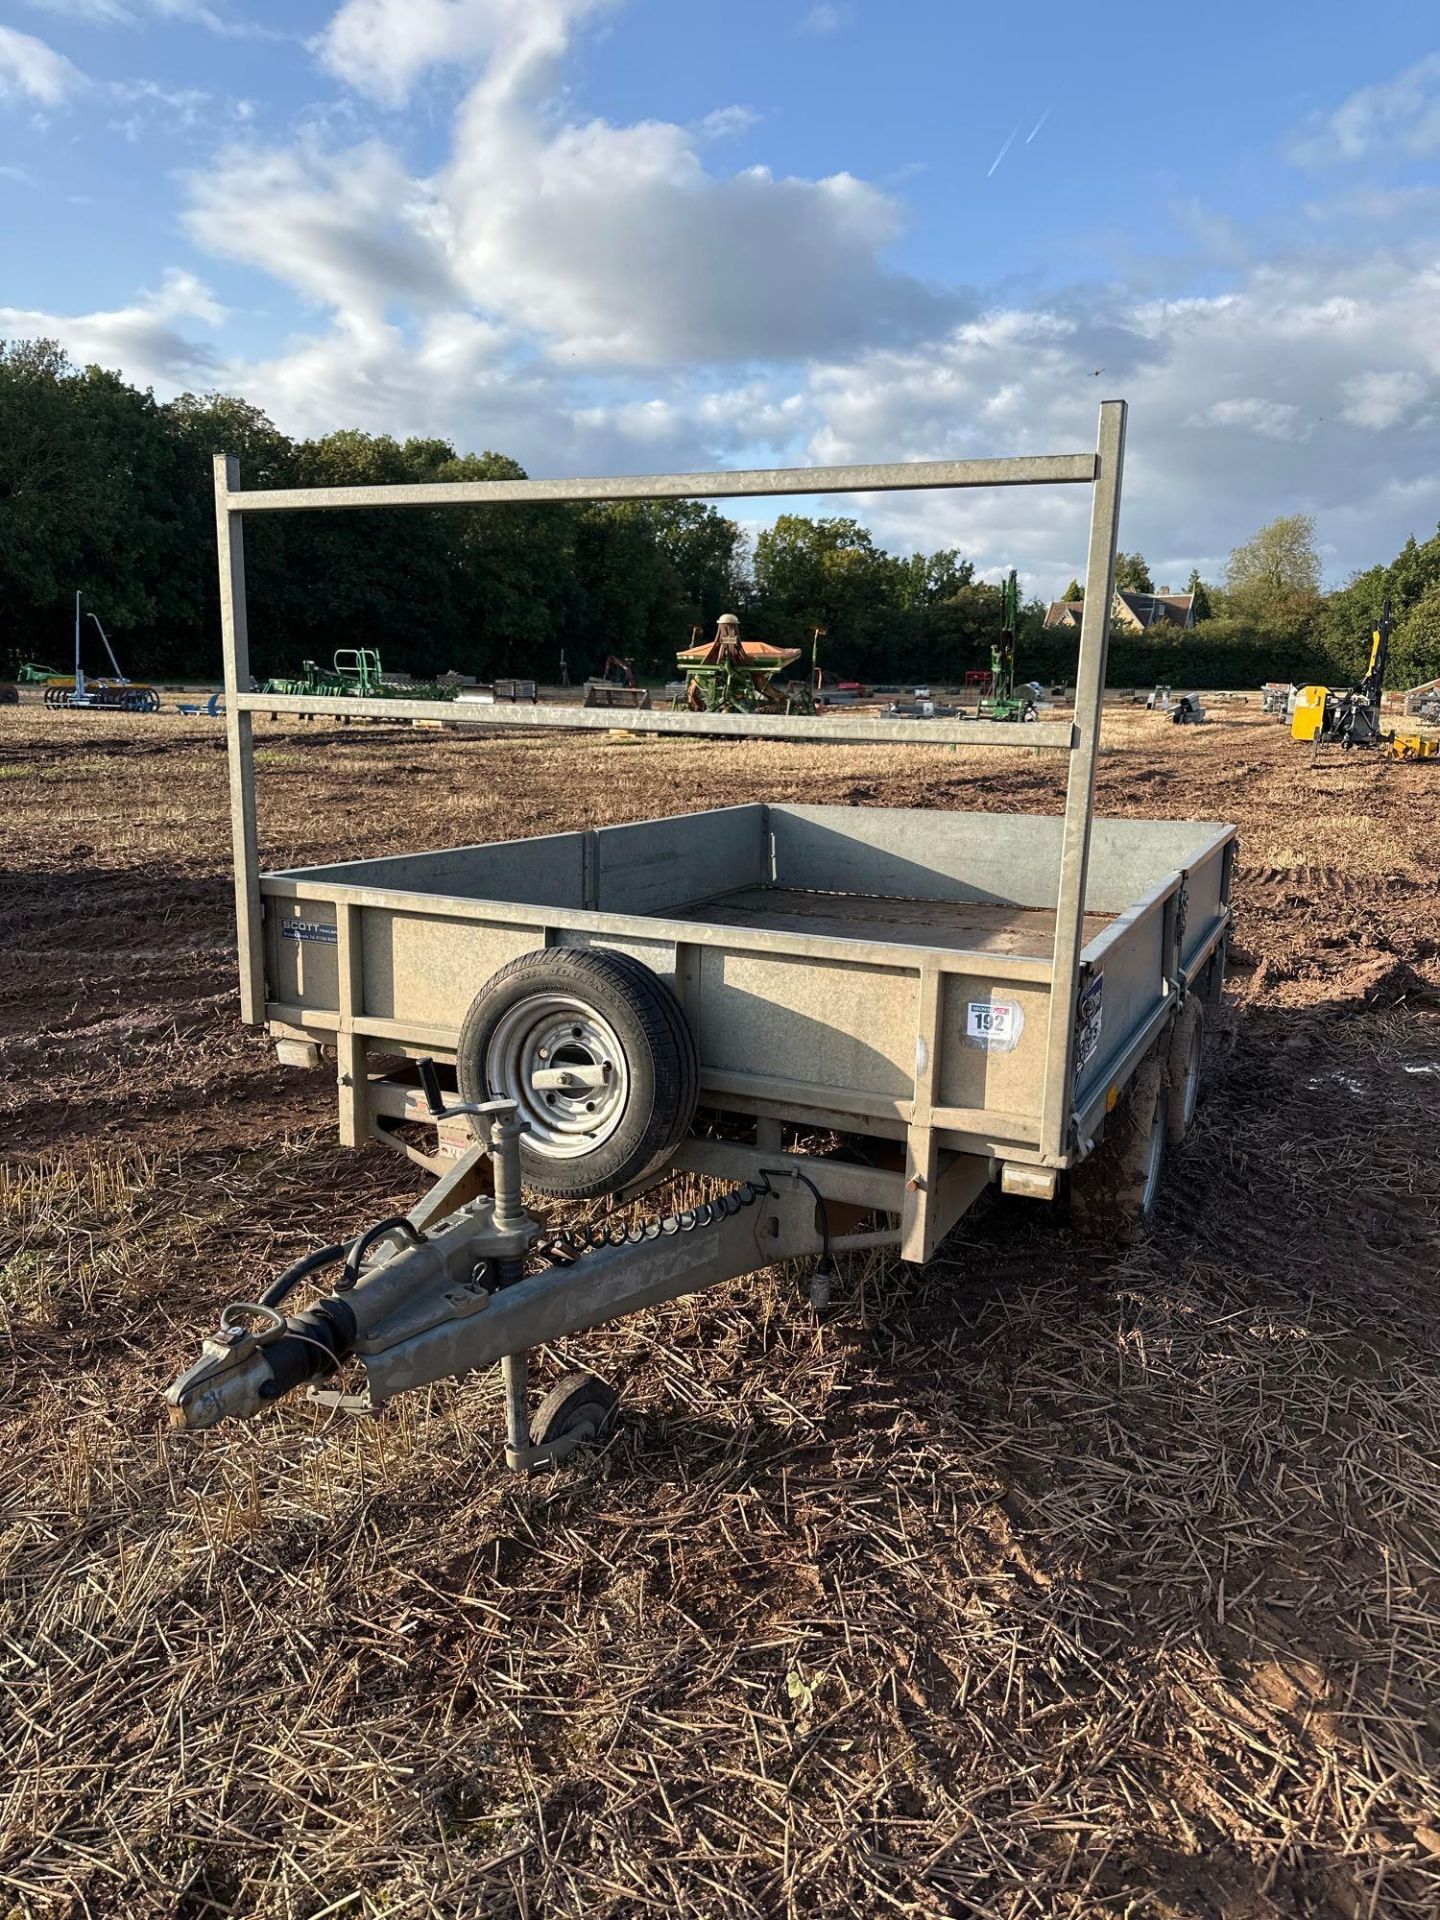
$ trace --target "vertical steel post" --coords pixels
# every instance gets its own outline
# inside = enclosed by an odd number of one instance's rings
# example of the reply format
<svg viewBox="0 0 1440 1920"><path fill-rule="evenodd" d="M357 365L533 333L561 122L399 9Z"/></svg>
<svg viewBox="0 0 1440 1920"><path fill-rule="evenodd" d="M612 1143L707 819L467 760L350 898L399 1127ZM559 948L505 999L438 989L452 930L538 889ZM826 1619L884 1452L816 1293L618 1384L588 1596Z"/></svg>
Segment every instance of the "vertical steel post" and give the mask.
<svg viewBox="0 0 1440 1920"><path fill-rule="evenodd" d="M363 1013L363 955L361 921L362 909L350 902L337 906L337 993L339 1024L336 1036L340 1144L356 1148L364 1144L371 1130L368 1073L368 1043L356 1030L356 1022Z"/></svg>
<svg viewBox="0 0 1440 1920"><path fill-rule="evenodd" d="M526 1465L525 1456L531 1444L528 1413L529 1356L526 1350L502 1357L501 1368L505 1407L507 1465L516 1470Z"/></svg>
<svg viewBox="0 0 1440 1920"><path fill-rule="evenodd" d="M1102 402L1099 416L1097 473L1094 485L1075 696L1075 739L1069 762L1057 906L1040 1138L1042 1161L1054 1165L1068 1153L1079 958L1081 952L1096 767L1106 673L1127 410L1125 401Z"/></svg>
<svg viewBox="0 0 1440 1920"><path fill-rule="evenodd" d="M242 518L228 506L228 493L239 491L239 463L233 456L214 456L216 524L237 935L242 1020L250 1024L262 1024L265 1010L263 949L256 814L252 716L239 710L237 694L250 688L250 677Z"/></svg>
<svg viewBox="0 0 1440 1920"><path fill-rule="evenodd" d="M928 1260L935 1244L935 1194L939 1173L939 1145L932 1116L938 1082L945 980L937 966L921 967L916 986L916 1044L912 1104L906 1131L905 1185L902 1205L900 1259L922 1264Z"/></svg>

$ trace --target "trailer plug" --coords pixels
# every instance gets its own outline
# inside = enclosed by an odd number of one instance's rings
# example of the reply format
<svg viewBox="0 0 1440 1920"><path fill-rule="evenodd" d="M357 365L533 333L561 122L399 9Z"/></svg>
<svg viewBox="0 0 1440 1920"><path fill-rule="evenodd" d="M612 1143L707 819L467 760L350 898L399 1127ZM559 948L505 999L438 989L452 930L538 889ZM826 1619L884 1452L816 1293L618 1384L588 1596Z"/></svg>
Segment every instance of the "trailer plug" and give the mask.
<svg viewBox="0 0 1440 1920"><path fill-rule="evenodd" d="M826 1251L817 1260L809 1281L809 1304L814 1312L822 1313L830 1308L833 1284L837 1276L833 1257Z"/></svg>

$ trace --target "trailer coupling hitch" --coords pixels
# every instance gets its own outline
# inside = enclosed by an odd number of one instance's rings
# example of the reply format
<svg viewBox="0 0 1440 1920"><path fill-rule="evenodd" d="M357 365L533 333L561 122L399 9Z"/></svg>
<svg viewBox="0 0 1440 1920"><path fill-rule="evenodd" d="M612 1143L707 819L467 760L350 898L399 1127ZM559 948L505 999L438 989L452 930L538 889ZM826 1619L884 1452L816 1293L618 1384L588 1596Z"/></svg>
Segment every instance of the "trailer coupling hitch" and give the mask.
<svg viewBox="0 0 1440 1920"><path fill-rule="evenodd" d="M222 1310L218 1331L204 1339L199 1359L177 1377L166 1393L171 1426L188 1429L209 1428L228 1418L247 1417L304 1382L337 1371L355 1334L354 1320L343 1300L333 1298L299 1316L289 1319L275 1308L256 1302L232 1303Z"/></svg>
<svg viewBox="0 0 1440 1920"><path fill-rule="evenodd" d="M419 1231L411 1218L399 1215L368 1228L348 1244L325 1248L293 1264L255 1300L225 1306L218 1331L204 1339L199 1359L181 1373L165 1393L172 1426L187 1429L207 1428L227 1418L248 1416L297 1387L334 1375L348 1356L369 1344L366 1336L402 1302L428 1283L439 1288L451 1312L484 1303L491 1291L521 1277L525 1255L542 1228L523 1207L515 1102L500 1099L445 1107L432 1062L424 1060L419 1069L428 1104L436 1117L472 1116L483 1138L477 1149L492 1160L494 1193L457 1208L432 1234ZM333 1294L301 1313L285 1315L278 1308L303 1279L343 1260L344 1270Z"/></svg>
<svg viewBox="0 0 1440 1920"><path fill-rule="evenodd" d="M477 1114L493 1167L495 1192L460 1203L438 1220L419 1204L410 1217L381 1222L345 1247L324 1248L288 1269L253 1302L229 1305L198 1359L166 1392L172 1425L190 1430L253 1414L300 1385L325 1382L352 1355L364 1365L367 1399L316 1390L323 1402L376 1409L403 1392L501 1362L506 1380L507 1457L515 1466L557 1456L553 1433L536 1440L523 1419L529 1353L542 1346L778 1261L825 1253L830 1243L822 1199L803 1172L777 1167L704 1203L627 1227L605 1223L545 1233L520 1202L519 1138L512 1102L487 1102ZM343 1258L346 1269L333 1294L299 1313L283 1314L279 1307L300 1280Z"/></svg>

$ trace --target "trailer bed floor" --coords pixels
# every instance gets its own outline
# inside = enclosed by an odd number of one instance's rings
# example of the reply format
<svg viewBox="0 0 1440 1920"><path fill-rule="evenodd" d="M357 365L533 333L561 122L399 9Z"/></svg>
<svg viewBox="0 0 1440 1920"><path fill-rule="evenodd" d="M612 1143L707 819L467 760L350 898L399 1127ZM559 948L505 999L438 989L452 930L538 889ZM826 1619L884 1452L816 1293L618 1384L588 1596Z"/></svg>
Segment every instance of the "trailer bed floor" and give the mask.
<svg viewBox="0 0 1440 1920"><path fill-rule="evenodd" d="M1027 908L1000 901L945 901L838 893L759 885L704 899L681 910L681 917L707 924L756 928L968 951L994 952L1049 958L1054 945L1055 910ZM1082 944L1087 943L1114 919L1110 913L1086 913Z"/></svg>

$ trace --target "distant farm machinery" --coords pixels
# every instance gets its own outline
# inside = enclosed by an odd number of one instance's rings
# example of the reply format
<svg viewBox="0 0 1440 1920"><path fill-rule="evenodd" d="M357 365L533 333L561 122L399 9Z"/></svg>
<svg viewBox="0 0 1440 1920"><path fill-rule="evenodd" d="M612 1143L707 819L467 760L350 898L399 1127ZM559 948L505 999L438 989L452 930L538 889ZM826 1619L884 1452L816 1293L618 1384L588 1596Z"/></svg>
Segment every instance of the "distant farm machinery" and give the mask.
<svg viewBox="0 0 1440 1920"><path fill-rule="evenodd" d="M989 683L981 687L977 717L1003 722L1034 722L1038 720L1037 689L1033 683L1017 685L1015 675L1016 639L1019 623L1018 573L1012 568L1002 586L1002 625L1000 639L992 645Z"/></svg>
<svg viewBox="0 0 1440 1920"><path fill-rule="evenodd" d="M18 675L22 683L41 685L45 706L56 709L153 713L160 709L160 692L152 684L132 682L123 674L105 628L96 614L87 611L84 617L94 622L112 669L112 677L87 677L81 659L82 613L82 594L75 592L74 637L74 673L67 676L33 662L23 662Z"/></svg>
<svg viewBox="0 0 1440 1920"><path fill-rule="evenodd" d="M1313 684L1297 689L1291 714L1291 733L1294 740L1311 743L1311 765L1315 764L1322 748L1336 746L1343 750L1374 749L1381 757L1411 761L1430 760L1440 756L1440 740L1419 732L1386 731L1382 725L1383 691L1393 623L1388 597L1371 635L1371 649L1365 673L1353 688L1334 688Z"/></svg>
<svg viewBox="0 0 1440 1920"><path fill-rule="evenodd" d="M438 700L455 700L461 683L455 676L433 682L416 682L407 674L385 674L378 650L367 648L337 649L330 668L321 668L312 660L304 660L299 675L269 677L257 690L263 693L323 697L395 698Z"/></svg>
<svg viewBox="0 0 1440 1920"><path fill-rule="evenodd" d="M810 714L816 711L813 679L780 684L775 676L801 658L802 649L740 639L737 615L723 614L712 641L694 644L678 653L677 662L685 676L683 703L690 711L720 713Z"/></svg>

